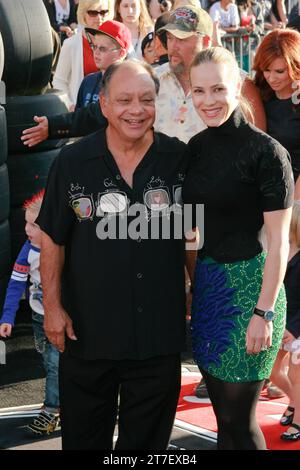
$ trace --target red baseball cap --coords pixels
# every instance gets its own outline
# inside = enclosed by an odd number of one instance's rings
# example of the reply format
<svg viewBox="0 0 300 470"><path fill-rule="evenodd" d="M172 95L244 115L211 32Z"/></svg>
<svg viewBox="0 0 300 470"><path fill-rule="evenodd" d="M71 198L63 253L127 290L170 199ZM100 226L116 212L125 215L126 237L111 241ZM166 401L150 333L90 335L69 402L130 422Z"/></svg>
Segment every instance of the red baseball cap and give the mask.
<svg viewBox="0 0 300 470"><path fill-rule="evenodd" d="M121 47L125 50L127 54L131 46L131 35L130 31L123 23L113 20L108 20L101 24L98 29L86 28L84 30L94 35L97 34L104 34L116 41Z"/></svg>

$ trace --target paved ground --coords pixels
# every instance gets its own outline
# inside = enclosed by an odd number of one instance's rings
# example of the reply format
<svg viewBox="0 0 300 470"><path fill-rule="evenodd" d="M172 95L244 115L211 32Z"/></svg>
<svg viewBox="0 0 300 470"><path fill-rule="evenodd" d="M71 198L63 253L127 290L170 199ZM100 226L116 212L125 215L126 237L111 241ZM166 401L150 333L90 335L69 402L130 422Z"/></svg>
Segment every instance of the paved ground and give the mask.
<svg viewBox="0 0 300 470"><path fill-rule="evenodd" d="M13 336L6 341L7 357L5 366L0 364L0 449L28 450L57 450L61 449L60 431L55 432L51 437L36 438L27 432L26 426L38 412L38 408L42 402L44 391L44 373L40 355L35 350L32 333L30 313L23 304L17 316L17 321ZM197 430L188 429L183 423L176 422L173 430L170 447L172 449L206 450L215 448L215 440L203 435ZM183 368L193 371L197 369L191 358L191 353L183 354Z"/></svg>

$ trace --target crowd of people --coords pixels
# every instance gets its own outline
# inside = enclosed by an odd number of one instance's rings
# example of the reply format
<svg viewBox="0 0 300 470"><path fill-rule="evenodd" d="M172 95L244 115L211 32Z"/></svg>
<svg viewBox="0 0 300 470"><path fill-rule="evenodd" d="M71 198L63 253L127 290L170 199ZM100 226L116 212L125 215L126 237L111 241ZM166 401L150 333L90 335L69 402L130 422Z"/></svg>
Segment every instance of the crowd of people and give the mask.
<svg viewBox="0 0 300 470"><path fill-rule="evenodd" d="M97 28L103 21L111 19L117 20L127 26L131 34L131 45L127 56L145 60L151 64L159 64L159 59L154 42L156 21L162 14L186 4L185 0L160 1L156 0L145 1L137 0L120 1L104 0L77 1L73 0L43 0L48 12L54 35L58 33L56 40L59 48L62 43L62 48L53 78L53 86L67 93L69 100L69 109L74 110L79 87L83 77L93 72L97 72L97 67L92 56L92 41L86 27ZM254 53L261 38L267 32L275 28L282 28L289 24L297 28L298 24L298 1L289 1L286 8L284 0L237 0L236 4L231 0L220 0L201 5L210 15L216 27L224 45L237 53L239 66L249 72ZM200 7L200 0L188 0L189 5ZM235 37L234 41L231 36Z"/></svg>
<svg viewBox="0 0 300 470"><path fill-rule="evenodd" d="M47 374L44 409L29 427L34 433L52 433L61 418L63 449L111 449L117 416L119 433L115 449L164 449L168 445L180 389L180 356L185 347L186 285L191 285L192 304L191 327L194 357L204 379L218 423L218 449L237 450L266 449L265 439L256 421L255 410L265 380L269 379L289 396L290 404L279 422L288 427L281 437L287 441L300 440L300 366L295 357L300 341L299 255L300 251L300 107L300 32L287 27L289 11L281 0L268 6L266 1L233 2L225 0L200 6L198 0L164 1L120 0L113 7L108 0L79 0L74 22L75 2L53 0L47 7L53 28L61 34L63 43L52 85L67 92L70 100L70 112L61 116L35 116L36 125L24 131L23 144L32 147L48 138L82 137L79 141L64 147L51 168L45 193L25 203L28 239L14 267L0 324L0 336L9 337L26 277L39 292L39 309L33 287L31 298L37 348L42 353ZM142 231L135 237L102 236L102 224L123 219L124 212L141 203L147 227L156 219L174 221L167 209L171 206L194 208L185 238L146 237ZM222 33L234 33L242 26L244 36L258 28L266 35L258 41L253 64L253 81L239 66L233 52L220 45ZM205 236L196 216L199 205L204 205ZM53 354L59 364L59 380L50 369ZM126 234L132 219L126 219ZM288 374L284 371L287 358L289 362ZM263 227L266 235L264 244L261 235Z"/></svg>

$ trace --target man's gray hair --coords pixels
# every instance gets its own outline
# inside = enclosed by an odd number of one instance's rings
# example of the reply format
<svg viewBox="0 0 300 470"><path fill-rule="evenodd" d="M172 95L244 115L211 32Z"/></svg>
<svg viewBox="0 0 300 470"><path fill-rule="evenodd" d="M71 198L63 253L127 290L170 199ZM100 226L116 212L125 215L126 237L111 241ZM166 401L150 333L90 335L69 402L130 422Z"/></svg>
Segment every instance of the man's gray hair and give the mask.
<svg viewBox="0 0 300 470"><path fill-rule="evenodd" d="M156 94L157 96L159 92L160 84L159 79L154 70L149 64L143 61L140 61L136 59L129 59L125 61L121 60L117 61L111 65L107 68L102 79L102 83L101 92L102 93L107 96L108 95L109 85L112 77L119 68L128 64L132 64L137 65L143 67L152 79L154 83L155 87Z"/></svg>

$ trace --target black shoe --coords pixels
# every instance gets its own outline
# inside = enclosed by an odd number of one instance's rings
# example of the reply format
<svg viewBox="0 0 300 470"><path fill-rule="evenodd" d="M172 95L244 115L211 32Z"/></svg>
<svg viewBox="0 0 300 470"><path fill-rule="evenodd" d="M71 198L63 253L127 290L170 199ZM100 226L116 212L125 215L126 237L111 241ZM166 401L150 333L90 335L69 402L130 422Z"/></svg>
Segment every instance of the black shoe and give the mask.
<svg viewBox="0 0 300 470"><path fill-rule="evenodd" d="M288 406L281 418L280 420L280 424L283 426L287 426L291 424L293 421L294 415L294 411L295 411L294 407ZM291 412L291 414L287 415L286 414L287 411Z"/></svg>
<svg viewBox="0 0 300 470"><path fill-rule="evenodd" d="M295 441L300 440L300 426L297 424L292 422L290 426L291 427L296 429L298 431L294 433L291 433L285 432L281 435L281 439L282 439L286 441Z"/></svg>

